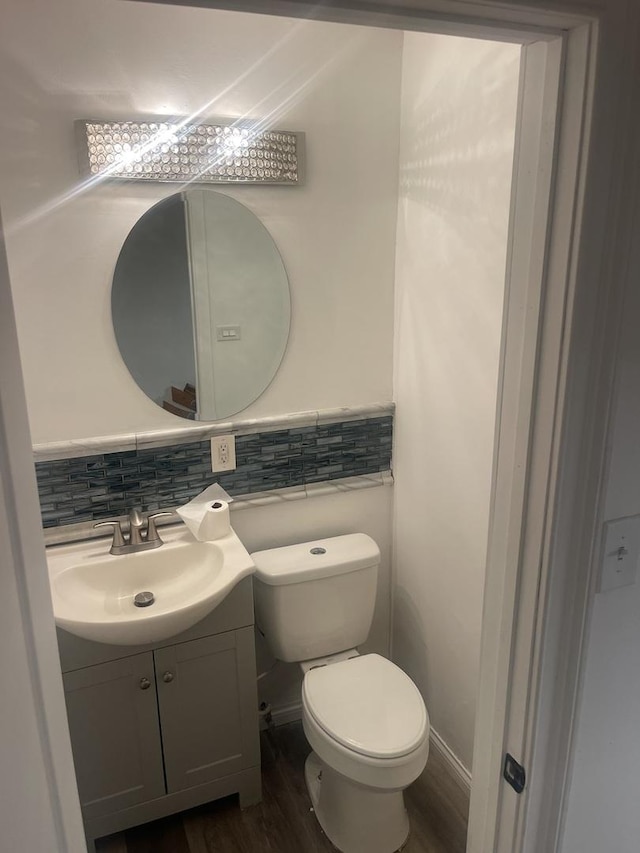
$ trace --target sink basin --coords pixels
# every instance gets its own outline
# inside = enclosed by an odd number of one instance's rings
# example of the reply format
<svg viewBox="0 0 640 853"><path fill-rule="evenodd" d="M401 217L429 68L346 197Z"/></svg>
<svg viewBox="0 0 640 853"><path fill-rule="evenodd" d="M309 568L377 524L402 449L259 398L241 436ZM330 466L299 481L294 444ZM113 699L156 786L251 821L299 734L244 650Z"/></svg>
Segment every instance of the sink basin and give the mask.
<svg viewBox="0 0 640 853"><path fill-rule="evenodd" d="M96 642L120 645L134 645L152 643L172 637L197 623L219 604L240 580L254 571L254 565L248 553L234 532L220 539L210 542L197 542L183 524L161 530L164 545L157 549L119 556L109 555L110 540L104 539L51 547L46 550L55 621L58 626L75 635ZM149 606L141 607L134 605L134 597L140 592L152 592L154 602Z"/></svg>

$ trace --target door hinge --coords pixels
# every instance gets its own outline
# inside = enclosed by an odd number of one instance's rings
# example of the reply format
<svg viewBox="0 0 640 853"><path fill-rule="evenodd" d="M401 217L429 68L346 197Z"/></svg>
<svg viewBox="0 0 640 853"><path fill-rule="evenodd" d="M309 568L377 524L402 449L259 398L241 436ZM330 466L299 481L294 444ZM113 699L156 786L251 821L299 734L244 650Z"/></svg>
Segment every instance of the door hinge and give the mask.
<svg viewBox="0 0 640 853"><path fill-rule="evenodd" d="M505 756L503 771L504 778L519 795L524 789L526 781L526 777L525 768L511 755L508 752Z"/></svg>

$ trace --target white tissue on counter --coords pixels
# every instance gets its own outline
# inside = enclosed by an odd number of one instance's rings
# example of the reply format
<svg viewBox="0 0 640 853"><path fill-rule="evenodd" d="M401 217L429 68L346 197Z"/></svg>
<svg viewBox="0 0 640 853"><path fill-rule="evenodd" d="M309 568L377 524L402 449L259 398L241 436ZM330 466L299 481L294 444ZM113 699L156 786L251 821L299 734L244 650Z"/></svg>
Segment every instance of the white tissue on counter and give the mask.
<svg viewBox="0 0 640 853"><path fill-rule="evenodd" d="M219 484L215 483L182 507L177 508L177 512L196 539L200 541L212 541L226 536L231 531L229 512L229 504L233 499Z"/></svg>

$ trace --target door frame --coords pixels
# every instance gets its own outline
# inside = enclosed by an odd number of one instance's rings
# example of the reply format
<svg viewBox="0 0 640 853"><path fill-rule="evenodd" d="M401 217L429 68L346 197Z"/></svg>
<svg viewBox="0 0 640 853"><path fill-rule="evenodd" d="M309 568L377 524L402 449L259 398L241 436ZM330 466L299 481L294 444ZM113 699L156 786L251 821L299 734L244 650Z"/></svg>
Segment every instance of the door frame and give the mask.
<svg viewBox="0 0 640 853"><path fill-rule="evenodd" d="M521 851L525 840L526 816L534 782L529 773L533 762L546 587L556 565L550 545L558 533L557 515L565 458L565 418L570 395L568 383L572 325L577 305L575 254L581 236L580 200L585 181L592 94L590 71L594 68L594 29L586 23L553 39L528 45L523 49L520 109L516 145L499 395L483 621L481 660L474 751L474 772L469 825L468 853L490 850L502 853ZM514 756L530 775L524 791L518 794L501 778L506 752ZM560 819L560 802L546 814L549 824Z"/></svg>
<svg viewBox="0 0 640 853"><path fill-rule="evenodd" d="M638 156L625 139L634 139L638 120L632 109L632 79L628 71L638 45L632 7L626 0L592 0L590 16L575 13L571 0L540 0L534 10L517 2L495 4L481 0L425 0L421 2L324 2L211 2L194 0L193 5L473 36L530 43L562 38L565 48L561 72L561 124L554 157L556 165L563 154L575 165L573 190L564 186L564 169L557 171L544 275L546 283L539 353L534 372L533 432L518 432L529 463L522 498L529 524L508 535L520 566L504 561L502 621L498 636L501 659L493 662L496 702L502 696L504 721L491 735L491 751L473 771L492 788L504 744L518 751L531 770L526 798L511 803L503 785L484 805L476 798L472 805L470 852L555 850L570 752L570 742L589 599L591 555L597 525L616 346L624 288L637 272L629 267L631 193L626 178ZM79 850L77 800L69 790L71 759L61 686L51 670L53 619L46 587L46 568L31 455L25 430L0 429L0 447L10 474L6 495L13 527L13 559L8 566L17 581L17 601L25 627L25 644L41 727L41 748L50 769L48 783L60 839L67 837L63 849ZM26 423L26 408L15 334L5 349L13 357L5 364L7 381L0 389L0 413ZM564 275L558 303L551 299L554 258ZM534 593L528 613L518 610L516 631L513 617L529 584ZM509 688L525 665L525 697ZM549 325L553 307L561 309L562 322ZM9 312L0 317L3 330L13 322ZM1 292L8 295L8 279L0 275ZM483 671L490 643L483 638ZM591 166L585 163L589 135ZM516 713L515 697L526 713ZM534 463L542 455L542 471Z"/></svg>

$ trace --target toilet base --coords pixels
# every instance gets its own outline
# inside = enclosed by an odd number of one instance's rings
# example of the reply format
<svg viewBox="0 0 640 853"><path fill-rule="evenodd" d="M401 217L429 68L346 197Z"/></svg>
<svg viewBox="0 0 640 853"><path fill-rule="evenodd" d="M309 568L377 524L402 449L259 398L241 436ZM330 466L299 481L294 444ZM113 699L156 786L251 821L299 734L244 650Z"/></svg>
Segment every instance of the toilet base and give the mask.
<svg viewBox="0 0 640 853"><path fill-rule="evenodd" d="M308 757L305 764L305 780L318 822L333 845L342 853L395 853L406 843L409 832L409 824L402 791L385 792L365 787L342 776L322 762L313 751Z"/></svg>

